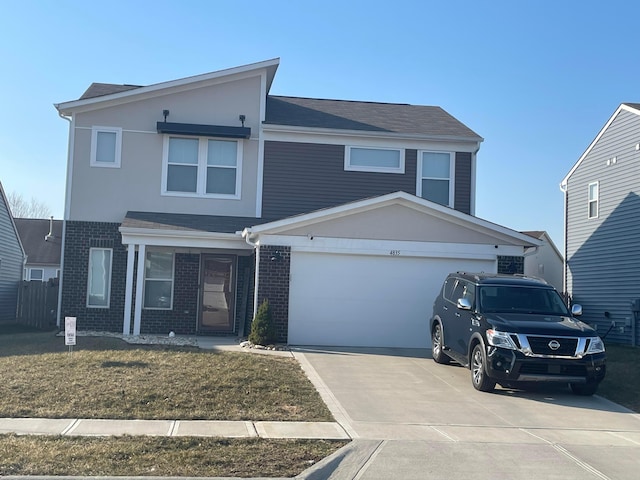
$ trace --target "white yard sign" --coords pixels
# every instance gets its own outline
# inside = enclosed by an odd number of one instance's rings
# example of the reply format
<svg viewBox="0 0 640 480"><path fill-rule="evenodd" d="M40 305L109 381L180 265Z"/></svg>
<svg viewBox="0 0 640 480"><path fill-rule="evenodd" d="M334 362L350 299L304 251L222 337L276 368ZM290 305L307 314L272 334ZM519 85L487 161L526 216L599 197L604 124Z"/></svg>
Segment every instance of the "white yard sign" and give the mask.
<svg viewBox="0 0 640 480"><path fill-rule="evenodd" d="M65 345L70 346L76 345L76 317L65 317Z"/></svg>

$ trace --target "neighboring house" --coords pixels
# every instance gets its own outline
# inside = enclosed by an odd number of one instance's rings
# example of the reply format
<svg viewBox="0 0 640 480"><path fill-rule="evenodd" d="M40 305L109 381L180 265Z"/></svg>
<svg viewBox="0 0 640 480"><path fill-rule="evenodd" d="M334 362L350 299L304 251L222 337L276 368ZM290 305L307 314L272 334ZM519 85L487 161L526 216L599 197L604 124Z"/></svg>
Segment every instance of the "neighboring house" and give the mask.
<svg viewBox="0 0 640 480"><path fill-rule="evenodd" d="M560 292L564 291L563 277L564 259L562 255L546 231L526 231L521 233L523 233L531 236L543 242L541 246L537 247L532 253L528 254L524 257L524 275L540 278L552 285Z"/></svg>
<svg viewBox="0 0 640 480"><path fill-rule="evenodd" d="M8 201L1 183L0 184L0 323L7 323L16 321L17 299L19 286L22 276L25 256L15 224L11 214Z"/></svg>
<svg viewBox="0 0 640 480"><path fill-rule="evenodd" d="M640 161L640 104L623 103L616 110L560 184L565 194L565 228L566 288L574 302L583 305L583 319L597 327L601 335L608 331L607 340L636 345L640 342L637 329L640 310L640 256L638 252L640 245L640 177L638 168Z"/></svg>
<svg viewBox="0 0 640 480"><path fill-rule="evenodd" d="M59 113L70 121L70 146L65 213L60 317L76 316L79 329L119 331L125 333L246 334L257 305L268 298L280 341L294 344L420 347L430 345L427 323L433 301L446 274L454 270L498 271L503 263L522 262L525 249L542 243L528 236L474 217L476 157L482 138L439 107L273 96L268 94L280 60L276 59L149 86L92 84L80 99L56 105Z"/></svg>
<svg viewBox="0 0 640 480"><path fill-rule="evenodd" d="M62 220L56 220L49 219L14 218L14 219L27 259L24 271L23 280L31 280L46 281L50 279L59 277L60 271L62 235Z"/></svg>

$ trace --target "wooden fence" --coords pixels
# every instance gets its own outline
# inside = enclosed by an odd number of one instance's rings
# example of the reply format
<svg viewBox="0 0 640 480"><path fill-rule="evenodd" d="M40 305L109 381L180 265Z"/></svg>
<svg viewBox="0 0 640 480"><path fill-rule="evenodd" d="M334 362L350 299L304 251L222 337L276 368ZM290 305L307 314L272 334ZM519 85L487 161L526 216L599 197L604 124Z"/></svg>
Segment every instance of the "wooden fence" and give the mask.
<svg viewBox="0 0 640 480"><path fill-rule="evenodd" d="M19 287L17 318L19 324L45 329L49 329L56 325L56 320L58 297L59 282L57 278L52 279L47 282L37 281L22 281Z"/></svg>

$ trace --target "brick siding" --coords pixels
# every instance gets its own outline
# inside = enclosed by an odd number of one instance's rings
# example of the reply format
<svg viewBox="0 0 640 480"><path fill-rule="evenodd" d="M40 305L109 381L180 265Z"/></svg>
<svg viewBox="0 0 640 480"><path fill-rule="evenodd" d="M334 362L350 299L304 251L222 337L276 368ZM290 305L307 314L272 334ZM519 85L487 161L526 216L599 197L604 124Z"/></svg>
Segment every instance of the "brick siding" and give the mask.
<svg viewBox="0 0 640 480"><path fill-rule="evenodd" d="M498 274L524 274L524 257L520 256L498 256Z"/></svg>
<svg viewBox="0 0 640 480"><path fill-rule="evenodd" d="M119 232L120 223L87 222L67 221L66 230L64 256L64 266L62 292L62 306L61 311L62 317L73 316L77 318L77 329L85 330L122 332L123 325L127 253ZM112 276L109 308L90 308L86 307L87 299L87 289L89 258L89 252L92 247L113 248L112 265Z"/></svg>
<svg viewBox="0 0 640 480"><path fill-rule="evenodd" d="M272 315L276 330L277 342L287 343L288 326L289 289L290 267L290 247L278 246L260 246L260 253L259 276L259 288L257 302L259 306L266 299L268 299Z"/></svg>

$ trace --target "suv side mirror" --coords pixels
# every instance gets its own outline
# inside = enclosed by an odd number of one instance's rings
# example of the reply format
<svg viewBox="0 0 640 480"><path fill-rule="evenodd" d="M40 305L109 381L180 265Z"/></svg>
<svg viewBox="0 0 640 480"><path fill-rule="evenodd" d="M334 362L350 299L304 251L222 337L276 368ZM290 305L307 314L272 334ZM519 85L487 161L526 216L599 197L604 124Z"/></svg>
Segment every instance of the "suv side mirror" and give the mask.
<svg viewBox="0 0 640 480"><path fill-rule="evenodd" d="M571 314L574 316L581 316L583 312L582 311L582 306L578 304L573 304L571 310Z"/></svg>
<svg viewBox="0 0 640 480"><path fill-rule="evenodd" d="M467 298L459 298L457 301L457 306L459 309L466 310L471 310L472 306L470 300Z"/></svg>

